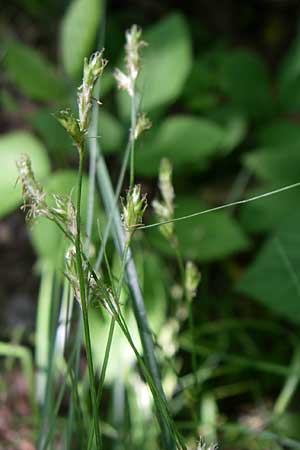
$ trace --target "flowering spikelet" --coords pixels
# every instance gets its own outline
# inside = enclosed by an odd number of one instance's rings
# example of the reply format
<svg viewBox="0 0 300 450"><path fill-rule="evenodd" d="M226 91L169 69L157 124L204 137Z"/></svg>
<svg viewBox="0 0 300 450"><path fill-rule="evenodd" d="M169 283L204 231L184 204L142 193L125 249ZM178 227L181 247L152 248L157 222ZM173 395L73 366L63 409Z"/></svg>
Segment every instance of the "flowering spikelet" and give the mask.
<svg viewBox="0 0 300 450"><path fill-rule="evenodd" d="M41 186L36 180L32 168L30 159L27 154L22 154L19 161L16 162L19 173L19 179L21 179L24 204L22 207L23 210L27 209L26 219L30 221L34 221L39 217L44 217L59 224L65 231L68 236L73 240L75 239L77 231L76 222L76 211L70 195L68 196L63 196L55 194L52 194L53 202L47 202L46 195ZM54 206L50 204L54 202Z"/></svg>
<svg viewBox="0 0 300 450"><path fill-rule="evenodd" d="M148 117L147 117L146 113L143 112L138 115L136 122L135 127L133 131L132 139L137 140L140 135L145 131L151 128L152 124Z"/></svg>
<svg viewBox="0 0 300 450"><path fill-rule="evenodd" d="M163 222L172 220L174 217L174 201L175 195L172 183L172 168L171 164L167 158L162 159L160 164L159 179L159 187L162 197L162 201L154 200L152 203L154 210L159 221ZM172 241L175 239L174 232L174 226L173 222L160 226L160 230L163 235L167 240Z"/></svg>
<svg viewBox="0 0 300 450"><path fill-rule="evenodd" d="M126 90L131 97L133 97L134 93L135 82L138 76L140 69L140 60L139 49L147 45L141 38L142 30L137 25L133 25L130 29L126 31L125 58L126 70L126 74L117 68L114 72L114 76L117 82L119 88Z"/></svg>
<svg viewBox="0 0 300 450"><path fill-rule="evenodd" d="M45 199L46 195L43 190L40 184L36 180L32 168L30 159L27 154L22 154L19 161L16 162L17 167L19 172L19 178L22 184L22 192L24 204L20 209L27 210L26 217L27 221L33 221L39 217L43 216L47 217L51 216Z"/></svg>
<svg viewBox="0 0 300 450"><path fill-rule="evenodd" d="M97 299L100 300L100 303L113 318L117 318L119 314L120 310L120 309L119 305L114 296L111 289L103 287L98 293Z"/></svg>
<svg viewBox="0 0 300 450"><path fill-rule="evenodd" d="M126 197L126 202L123 201L123 210L122 219L125 230L127 234L127 239L129 239L134 231L138 227L142 224L143 215L145 210L147 206L146 195L141 194L141 185L135 185L132 189L128 190Z"/></svg>
<svg viewBox="0 0 300 450"><path fill-rule="evenodd" d="M66 230L74 241L77 233L76 218L76 210L71 198L71 195L67 196L62 196L55 194L52 195L55 203L55 207L52 207L51 210L54 215L59 222L64 226Z"/></svg>
<svg viewBox="0 0 300 450"><path fill-rule="evenodd" d="M186 264L185 271L185 288L187 295L187 296L190 301L195 297L198 286L201 280L201 275L199 271L194 263L190 261L189 260Z"/></svg>
<svg viewBox="0 0 300 450"><path fill-rule="evenodd" d="M80 306L81 306L81 302L80 287L79 281L77 273L76 262L76 253L75 246L71 246L67 251L65 254L65 265L66 267L64 273L66 277L69 281L74 293L74 295Z"/></svg>
<svg viewBox="0 0 300 450"><path fill-rule="evenodd" d="M88 125L88 118L89 114L92 104L92 95L93 89L97 80L102 74L106 65L107 65L107 60L103 59L103 50L95 53L91 56L89 60L85 57L84 64L84 68L82 84L78 89L78 103L79 121L79 125L81 132L85 133L87 129Z"/></svg>
<svg viewBox="0 0 300 450"><path fill-rule="evenodd" d="M82 143L84 135L80 129L78 121L74 116L69 108L65 110L61 110L54 114L53 115L56 119L65 129L76 145L80 145Z"/></svg>
<svg viewBox="0 0 300 450"><path fill-rule="evenodd" d="M217 450L218 448L216 444L212 444L208 446L205 443L201 438L197 446L197 450Z"/></svg>
<svg viewBox="0 0 300 450"><path fill-rule="evenodd" d="M63 110L53 115L66 130L80 151L81 150L84 137L87 131L89 123L89 115L92 105L92 93L97 80L102 74L107 63L107 61L102 57L103 53L103 50L95 53L89 59L85 58L84 63L84 67L82 83L78 90L77 100L78 108L78 120L69 109Z"/></svg>
<svg viewBox="0 0 300 450"><path fill-rule="evenodd" d="M65 254L65 269L64 274L69 281L74 293L74 295L81 308L82 306L81 294L79 278L77 269L76 254L76 249L74 245L71 245L68 249ZM88 289L92 297L97 285L88 268L87 264L83 263L83 269L84 275Z"/></svg>

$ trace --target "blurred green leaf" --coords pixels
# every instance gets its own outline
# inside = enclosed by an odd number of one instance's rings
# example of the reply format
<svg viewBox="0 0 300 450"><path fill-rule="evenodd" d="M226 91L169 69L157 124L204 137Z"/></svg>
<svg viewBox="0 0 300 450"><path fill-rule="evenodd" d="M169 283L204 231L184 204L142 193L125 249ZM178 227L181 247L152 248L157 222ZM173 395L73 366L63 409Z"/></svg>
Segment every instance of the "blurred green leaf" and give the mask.
<svg viewBox="0 0 300 450"><path fill-rule="evenodd" d="M3 61L4 67L9 77L16 85L20 89L22 93L34 100L40 100L44 101L53 100L59 100L66 95L66 86L62 78L59 77L54 68L41 54L34 49L22 43L11 40L6 42L6 52Z"/></svg>
<svg viewBox="0 0 300 450"><path fill-rule="evenodd" d="M101 146L104 152L109 153L116 151L121 151L122 149L121 147L125 133L124 129L120 122L111 114L102 108L99 114L99 120L100 140Z"/></svg>
<svg viewBox="0 0 300 450"><path fill-rule="evenodd" d="M277 228L280 223L293 211L298 207L299 202L300 190L296 188L296 189L280 193L261 200L242 205L239 214L239 220L241 224L246 231L255 233L268 231ZM250 197L255 196L275 189L276 187L268 185L261 189L257 189L246 196Z"/></svg>
<svg viewBox="0 0 300 450"><path fill-rule="evenodd" d="M285 56L279 66L278 73L278 80L279 88L282 89L292 82L300 76L300 52L299 35L297 37L290 48Z"/></svg>
<svg viewBox="0 0 300 450"><path fill-rule="evenodd" d="M142 141L136 154L136 171L142 175L153 176L157 174L161 158L165 157L169 158L176 172L183 172L187 170L194 171L198 171L205 168L208 164L211 157L215 155L222 146L224 136L224 130L215 123L209 120L190 116L178 115L165 120L155 134L155 130L150 130L149 134L149 138Z"/></svg>
<svg viewBox="0 0 300 450"><path fill-rule="evenodd" d="M99 0L74 0L71 1L62 22L61 29L60 46L63 65L67 74L71 77L76 78L81 72L84 58L90 56L99 26L102 12L102 2Z"/></svg>
<svg viewBox="0 0 300 450"><path fill-rule="evenodd" d="M299 250L300 246L300 237L299 233L300 219L300 212L296 210L293 214L289 215L274 234L267 242L251 266L246 271L238 285L238 290L261 302L270 309L279 314L296 323L300 323L300 254Z"/></svg>
<svg viewBox="0 0 300 450"><path fill-rule="evenodd" d="M64 129L52 115L53 111L49 109L39 109L38 111L30 115L27 115L26 118L29 122L34 128L47 145L47 148L52 151L54 156L61 161L63 158L65 153L69 151L75 151L70 138Z"/></svg>
<svg viewBox="0 0 300 450"><path fill-rule="evenodd" d="M61 231L55 224L44 218L41 218L31 227L30 232L33 245L39 258L53 261L56 265L57 270L62 274L64 269L63 262L63 256L66 246L70 245ZM60 170L51 174L43 184L44 191L49 194L69 195L71 192L74 203L76 202L77 188L77 172L73 170ZM82 190L82 229L85 229L87 210L88 178L84 175ZM100 215L99 202L96 196L94 215L99 219ZM47 200L51 201L49 195ZM35 166L33 163L33 168L35 171ZM93 233L97 233L96 228Z"/></svg>
<svg viewBox="0 0 300 450"><path fill-rule="evenodd" d="M223 127L224 135L221 146L224 153L227 154L239 145L245 137L248 129L247 121L244 114L234 108L230 106L225 106L221 107L218 107L214 110L210 112L209 117L211 119Z"/></svg>
<svg viewBox="0 0 300 450"><path fill-rule="evenodd" d="M21 187L19 183L15 187L17 181L18 173L16 165L16 161L20 158L21 153L27 153L30 157L35 168L35 172L37 179L40 179L49 173L50 165L46 150L40 141L36 139L33 135L28 132L22 131L15 131L0 136L0 165L2 171L0 181L1 200L0 205L0 218L13 211L22 201L21 191Z"/></svg>
<svg viewBox="0 0 300 450"><path fill-rule="evenodd" d="M272 110L272 99L270 95L269 79L266 67L264 63L256 53L245 50L235 50L230 52L224 60L223 65L223 73L221 77L222 86L225 94L230 98L234 105L250 117L263 117Z"/></svg>
<svg viewBox="0 0 300 450"><path fill-rule="evenodd" d="M259 178L275 185L279 187L282 185L300 181L300 153L298 148L293 146L291 147L285 146L278 148L265 148L254 151L246 155L244 159L244 163L248 169L249 169Z"/></svg>
<svg viewBox="0 0 300 450"><path fill-rule="evenodd" d="M300 109L300 96L299 92L300 86L300 53L299 36L292 45L279 67L278 74L278 93L280 105L284 111L288 111L291 112Z"/></svg>
<svg viewBox="0 0 300 450"><path fill-rule="evenodd" d="M173 102L180 94L192 65L191 46L191 40L185 19L181 14L174 13L156 23L144 33L143 38L149 45L142 50L142 69L138 81L138 86L141 93L141 109L147 111L167 103ZM120 91L118 97L121 114L125 117L129 117L129 101L128 94Z"/></svg>
<svg viewBox="0 0 300 450"><path fill-rule="evenodd" d="M176 231L178 238L181 251L184 257L194 260L203 261L211 261L224 258L236 252L243 250L248 246L248 242L247 238L234 219L224 212L215 212L193 218L175 223ZM176 212L175 217L180 217L206 209L208 207L203 202L194 197L178 197L176 200ZM174 251L162 236L157 229L150 229L147 232L152 243L160 250L169 255L174 255Z"/></svg>
<svg viewBox="0 0 300 450"><path fill-rule="evenodd" d="M287 120L277 119L277 120L267 125L263 125L263 127L257 131L257 138L259 145L272 148L283 148L286 146L290 147L294 146L299 148L300 144L300 128L298 124L291 122Z"/></svg>

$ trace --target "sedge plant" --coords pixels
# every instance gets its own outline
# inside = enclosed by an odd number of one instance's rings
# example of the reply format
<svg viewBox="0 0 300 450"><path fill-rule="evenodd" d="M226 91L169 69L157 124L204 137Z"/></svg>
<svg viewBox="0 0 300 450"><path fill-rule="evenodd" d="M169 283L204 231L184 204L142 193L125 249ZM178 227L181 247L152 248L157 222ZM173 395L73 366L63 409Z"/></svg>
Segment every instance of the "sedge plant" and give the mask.
<svg viewBox="0 0 300 450"><path fill-rule="evenodd" d="M161 447L167 450L186 449L186 445L174 424L163 392L152 339L143 301L130 248L135 231L142 226L144 212L147 206L146 197L142 192L141 186L135 184L134 167L135 142L143 131L147 130L152 124L144 113L139 113L136 92L136 81L139 73L140 63L139 50L146 44L141 39L141 30L134 25L126 34L126 74L116 69L115 76L120 88L126 89L131 99L131 124L128 143L118 185L115 194L111 190L110 180L100 154L98 154L98 175L102 173L103 177L98 177L100 185L107 195L107 203L111 208L98 259L95 266L91 261L82 236L82 218L81 213L83 170L87 149L86 143L93 103L93 91L107 64L103 56L103 50L93 54L89 60L85 58L82 83L78 90L77 102L78 114L74 115L72 111L67 109L57 113L55 117L69 135L78 154L78 168L77 197L74 205L71 195L65 196L54 194L49 198L36 178L29 157L23 154L17 164L22 185L26 219L32 223L42 217L53 222L61 231L68 243L68 249L65 256L65 276L76 300L83 326L88 374L88 389L91 405L93 424L86 435L86 448L103 449L103 437L99 409L115 322L119 326L134 353L138 364L152 394L161 431ZM100 374L99 387L97 392L96 374L92 353L91 336L88 311L91 305L102 306L111 317L112 321L106 348L104 363ZM77 420L84 419L84 407L78 384L78 345L80 333L74 342L74 346L64 371L65 379L59 391L54 409L54 418L58 413L67 384L71 386L73 402L77 407ZM129 285L135 314L143 348L143 357L140 353L130 333L120 305L121 288L124 282ZM114 283L105 249L110 226L115 227L116 246L121 256L121 274L117 288ZM122 201L122 215L118 210L118 201L128 159L130 157L130 182L129 187ZM47 450L52 440L56 420L52 419L45 431L40 448ZM109 283L105 280L100 266L103 255L109 275ZM66 437L66 442L70 441L70 434ZM96 104L98 108L100 103L98 98Z"/></svg>

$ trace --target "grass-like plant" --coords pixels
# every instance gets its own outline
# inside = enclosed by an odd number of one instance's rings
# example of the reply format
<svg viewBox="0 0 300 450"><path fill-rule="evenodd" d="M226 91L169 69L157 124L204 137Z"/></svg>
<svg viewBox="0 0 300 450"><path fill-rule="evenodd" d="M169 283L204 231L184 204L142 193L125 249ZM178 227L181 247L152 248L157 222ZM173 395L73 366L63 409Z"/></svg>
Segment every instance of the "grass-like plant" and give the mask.
<svg viewBox="0 0 300 450"><path fill-rule="evenodd" d="M140 67L140 49L146 44L141 38L141 30L135 25L126 34L126 68L125 73L116 68L115 75L119 87L127 91L131 101L131 123L127 147L116 192L112 190L110 179L99 147L94 155L97 161L98 180L100 187L104 194L105 206L109 210L107 226L102 237L102 242L97 261L93 263L88 254L92 218L91 205L87 239L83 238L81 210L83 169L87 151L88 133L95 92L95 87L105 68L107 62L103 57L103 51L97 52L84 61L83 78L77 97L78 116L75 116L69 109L58 112L55 116L69 135L78 153L79 160L76 205L70 195L65 197L54 194L49 198L35 178L30 159L23 154L17 164L23 189L24 207L27 211L26 218L32 222L43 217L55 223L68 241L68 249L65 256L65 275L76 299L80 312L80 319L76 338L64 371L65 380L61 387L47 425L42 421L38 448L47 449L53 441L55 421L67 384L71 385L71 396L74 400L69 415L70 420L83 417L85 406L79 391L80 387L78 370L80 343L80 325L82 317L88 374L88 391L90 396L93 424L89 429L82 431L86 439L86 448L103 449L100 404L115 324L119 326L133 351L142 374L151 391L161 432L161 445L163 449L187 448L172 419L162 386L152 338L143 299L130 249L133 236L136 230L142 225L143 215L147 206L146 197L141 190L141 186L135 184L134 165L135 140L152 125L146 115L138 112L138 98L136 94L136 82ZM91 305L98 305L104 308L111 317L111 325L106 347L103 366L98 381L93 361L90 328L88 311ZM132 304L140 335L143 351L141 356L126 323L120 302L121 291L124 283L128 285L131 294ZM113 228L116 247L121 259L120 277L117 286L114 280L105 249L111 226ZM122 214L118 206L127 164L130 158L130 186L121 202ZM50 369L47 382L49 393L52 389L50 385L52 381ZM96 171L90 171L90 179L92 188ZM66 443L71 446L70 429L67 433ZM104 278L103 269L108 272L108 281ZM99 107L100 101L97 97L95 107ZM100 268L104 256L104 269Z"/></svg>
<svg viewBox="0 0 300 450"><path fill-rule="evenodd" d="M176 233L175 223L218 210L254 201L299 186L297 183L256 196L175 218L174 213L174 202L175 194L172 182L172 166L166 158L161 161L159 176L160 198L151 203L157 218L157 223L143 225L143 216L147 206L147 199L141 185L135 183L135 145L141 134L152 126L146 114L140 111L137 83L141 65L140 51L147 45L142 39L141 31L136 25L126 32L125 59L125 70L115 69L114 74L119 88L127 92L131 105L130 126L127 143L117 184L114 190L101 149L101 140L97 139L98 109L102 105L99 98L100 80L107 64L102 49L84 61L82 85L78 89L76 115L68 109L56 113L56 118L70 136L78 155L78 177L75 203L72 196L48 195L36 179L30 159L23 154L17 164L23 189L24 207L27 219L32 222L42 217L53 222L60 230L67 243L64 272L65 279L60 310L44 318L50 330L49 351L43 360L47 365L43 378L42 389L37 396L41 412L37 414L39 429L38 450L52 449L58 433L62 449L81 448L101 450L105 448L104 436L113 434L103 417L101 411L106 373L110 358L114 357L111 351L115 328L119 328L131 348L143 379L150 390L161 437L152 445L165 450L190 449L191 445L182 438L173 419L171 409L166 399L156 353L156 342L149 325L142 292L132 254L132 242L136 231L158 227L176 256L182 292L180 308L181 320L188 320L189 340L182 339L181 346L191 354L192 382L191 393L184 403L188 406L195 436L192 448L205 449L205 445L202 441L197 445L197 428L200 422L198 403L200 388L198 361L200 355L210 356L210 349L197 344L193 310L193 300L202 276L193 262L184 260ZM89 309L96 306L99 315L106 314L110 317L110 326L106 343L98 350L104 353L103 363L98 374L93 356ZM125 316L121 299L123 290L127 294L136 320L142 351L131 332ZM89 186L87 226L83 229L82 204L82 190L84 166L89 154ZM105 228L94 215L94 207L96 182L102 195L107 218ZM107 241L112 236L115 249L119 256L120 275L116 281L112 265L112 258L107 253ZM91 256L92 226L96 221L98 226L100 246L95 258ZM66 392L68 392L68 411L61 427L57 432L57 419ZM294 384L290 390L284 390L276 406L277 411L284 409L294 391ZM80 369L82 360L81 351L83 340L87 365L87 378ZM60 317L64 323L62 344L58 345L60 329ZM257 366L259 370L272 371L276 369L262 363ZM123 188L127 169L129 169L129 184L127 190ZM249 364L252 368L254 363L238 359L239 364ZM77 309L72 312L73 297L76 301ZM41 345L36 350L40 356L44 353ZM57 391L57 377L63 377ZM124 437L120 432L118 442Z"/></svg>

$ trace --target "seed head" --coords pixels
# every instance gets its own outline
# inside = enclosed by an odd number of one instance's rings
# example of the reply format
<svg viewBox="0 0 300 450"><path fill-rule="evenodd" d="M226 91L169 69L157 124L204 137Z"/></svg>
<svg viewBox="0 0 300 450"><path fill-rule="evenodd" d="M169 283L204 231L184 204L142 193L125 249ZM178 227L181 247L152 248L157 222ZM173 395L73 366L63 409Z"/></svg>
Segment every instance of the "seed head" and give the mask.
<svg viewBox="0 0 300 450"><path fill-rule="evenodd" d="M75 144L76 145L81 145L81 144L83 140L84 134L80 129L78 121L69 109L65 109L67 110L62 110L53 115L59 123L63 126Z"/></svg>
<svg viewBox="0 0 300 450"><path fill-rule="evenodd" d="M207 446L203 440L204 439L200 439L200 440L197 446L197 450L217 450L218 448L216 444L212 444L208 446Z"/></svg>
<svg viewBox="0 0 300 450"><path fill-rule="evenodd" d="M133 132L133 136L132 136L134 140L138 139L139 136L145 131L150 129L152 125L151 121L149 119L146 114L147 113L140 113L137 118L137 119L134 131Z"/></svg>
<svg viewBox="0 0 300 450"><path fill-rule="evenodd" d="M24 204L20 209L27 210L26 217L27 221L35 221L39 216L50 217L50 212L45 199L46 195L43 191L42 187L36 180L32 169L30 157L26 154L22 154L19 160L16 164L19 172L19 178L22 184L22 192Z"/></svg>
<svg viewBox="0 0 300 450"><path fill-rule="evenodd" d="M135 82L138 76L140 69L140 56L139 52L141 48L147 45L141 38L142 32L141 28L140 28L135 25L133 25L130 30L126 31L125 57L126 73L125 73L118 69L115 69L114 76L117 82L118 88L126 90L131 97L133 97L134 93Z"/></svg>
<svg viewBox="0 0 300 450"><path fill-rule="evenodd" d="M51 208L51 210L56 219L61 223L72 238L75 242L77 232L76 219L76 210L74 205L72 201L71 195L67 196L61 196L53 193L53 197L55 204L55 206Z"/></svg>
<svg viewBox="0 0 300 450"><path fill-rule="evenodd" d="M201 275L196 266L193 262L189 261L186 263L185 274L185 288L188 298L190 301L195 297L198 286L201 280Z"/></svg>
<svg viewBox="0 0 300 450"><path fill-rule="evenodd" d="M172 183L172 166L168 159L165 158L161 160L159 174L159 187L162 199L161 201L155 200L152 203L155 213L157 217L160 222L172 221L174 217L174 200L175 196L174 189ZM169 222L171 223L161 225L160 230L164 237L168 240L173 243L175 242L174 227L174 222Z"/></svg>
<svg viewBox="0 0 300 450"><path fill-rule="evenodd" d="M84 67L82 84L78 89L78 100L79 124L80 132L85 133L88 127L88 123L89 113L91 109L92 103L92 95L93 89L98 79L103 73L104 69L107 64L107 60L102 57L103 53L103 50L95 53L91 56L89 60L85 57L84 63Z"/></svg>
<svg viewBox="0 0 300 450"><path fill-rule="evenodd" d="M125 230L128 233L127 238L130 238L135 229L142 224L143 215L145 210L147 206L146 195L141 194L141 185L135 185L132 189L128 190L126 197L126 202L123 201L123 210L122 219Z"/></svg>
<svg viewBox="0 0 300 450"><path fill-rule="evenodd" d="M159 187L164 201L169 211L173 216L174 206L173 204L175 196L174 189L172 183L172 166L170 162L167 158L163 158L160 163L159 180Z"/></svg>

